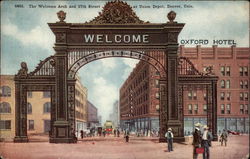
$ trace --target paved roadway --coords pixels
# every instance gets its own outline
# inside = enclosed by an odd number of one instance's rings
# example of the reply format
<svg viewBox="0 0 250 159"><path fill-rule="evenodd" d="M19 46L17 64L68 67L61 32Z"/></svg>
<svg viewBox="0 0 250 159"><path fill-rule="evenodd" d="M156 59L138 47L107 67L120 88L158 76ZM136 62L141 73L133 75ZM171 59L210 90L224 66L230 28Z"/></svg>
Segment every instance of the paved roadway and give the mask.
<svg viewBox="0 0 250 159"><path fill-rule="evenodd" d="M42 140L34 139L33 142L24 143L0 142L0 156L3 156L4 159L192 159L192 145L183 143L184 144L180 144L174 143L174 152L167 152L166 143L159 143L151 138L141 138L131 137L130 143L126 143L122 137L118 138L112 137L97 137L93 138L85 138L84 140L80 140L77 144L53 144L46 142ZM249 136L244 135L242 136L230 136L229 138L228 147L221 147L219 142L213 142L210 149L211 155L211 159L247 159L246 157L249 152ZM198 158L202 158L201 154Z"/></svg>

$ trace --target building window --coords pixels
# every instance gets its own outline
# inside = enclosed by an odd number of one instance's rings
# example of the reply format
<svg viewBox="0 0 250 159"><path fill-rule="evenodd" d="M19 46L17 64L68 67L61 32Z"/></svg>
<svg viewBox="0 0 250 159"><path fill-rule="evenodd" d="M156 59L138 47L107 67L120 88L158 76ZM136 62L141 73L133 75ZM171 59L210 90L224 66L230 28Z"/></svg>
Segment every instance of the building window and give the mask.
<svg viewBox="0 0 250 159"><path fill-rule="evenodd" d="M188 92L188 99L191 100L192 100L192 92Z"/></svg>
<svg viewBox="0 0 250 159"><path fill-rule="evenodd" d="M50 131L50 120L44 120L44 132L47 133Z"/></svg>
<svg viewBox="0 0 250 159"><path fill-rule="evenodd" d="M227 104L227 114L230 114L231 112L231 104Z"/></svg>
<svg viewBox="0 0 250 159"><path fill-rule="evenodd" d="M240 104L240 114L243 114L244 112L244 105L242 104Z"/></svg>
<svg viewBox="0 0 250 159"><path fill-rule="evenodd" d="M197 93L195 92L193 92L193 99L196 100L197 100Z"/></svg>
<svg viewBox="0 0 250 159"><path fill-rule="evenodd" d="M5 102L1 103L0 104L0 113L11 113L11 108L9 103Z"/></svg>
<svg viewBox="0 0 250 159"><path fill-rule="evenodd" d="M225 66L221 66L221 72L222 76L225 76Z"/></svg>
<svg viewBox="0 0 250 159"><path fill-rule="evenodd" d="M245 91L244 96L245 100L248 101L248 93L246 92Z"/></svg>
<svg viewBox="0 0 250 159"><path fill-rule="evenodd" d="M226 88L230 88L230 80L227 80L226 83Z"/></svg>
<svg viewBox="0 0 250 159"><path fill-rule="evenodd" d="M248 81L246 81L248 80L244 81L245 88L248 89Z"/></svg>
<svg viewBox="0 0 250 159"><path fill-rule="evenodd" d="M205 92L203 95L203 99L206 100L207 98L207 94Z"/></svg>
<svg viewBox="0 0 250 159"><path fill-rule="evenodd" d="M207 114L207 104L203 104L203 113L206 114Z"/></svg>
<svg viewBox="0 0 250 159"><path fill-rule="evenodd" d="M156 78L155 83L156 88L159 88L159 79L158 81Z"/></svg>
<svg viewBox="0 0 250 159"><path fill-rule="evenodd" d="M0 120L0 128L1 130L6 129L11 129L11 120Z"/></svg>
<svg viewBox="0 0 250 159"><path fill-rule="evenodd" d="M248 67L244 67L244 72L245 76L248 76Z"/></svg>
<svg viewBox="0 0 250 159"><path fill-rule="evenodd" d="M50 113L51 111L51 103L50 102L46 102L44 105L44 113Z"/></svg>
<svg viewBox="0 0 250 159"><path fill-rule="evenodd" d="M160 75L160 72L158 71L155 72L156 75ZM146 76L146 72L145 70L145 74Z"/></svg>
<svg viewBox="0 0 250 159"><path fill-rule="evenodd" d="M188 107L188 113L191 114L192 114L192 104L189 104Z"/></svg>
<svg viewBox="0 0 250 159"><path fill-rule="evenodd" d="M32 98L32 92L28 91L27 93L27 97L30 98Z"/></svg>
<svg viewBox="0 0 250 159"><path fill-rule="evenodd" d="M10 97L11 95L11 88L8 86L2 86L0 92L0 96L5 97Z"/></svg>
<svg viewBox="0 0 250 159"><path fill-rule="evenodd" d="M221 80L221 84L220 82L221 88L225 88L225 80Z"/></svg>
<svg viewBox="0 0 250 159"><path fill-rule="evenodd" d="M227 100L230 100L231 98L231 93L229 92L227 92Z"/></svg>
<svg viewBox="0 0 250 159"><path fill-rule="evenodd" d="M239 70L240 76L243 76L243 67L239 67Z"/></svg>
<svg viewBox="0 0 250 159"><path fill-rule="evenodd" d="M245 114L248 114L248 104L246 104L245 107Z"/></svg>
<svg viewBox="0 0 250 159"><path fill-rule="evenodd" d="M29 103L27 103L27 114L32 114L32 105Z"/></svg>
<svg viewBox="0 0 250 159"><path fill-rule="evenodd" d="M244 100L244 97L243 92L240 92L239 96L240 94L240 100Z"/></svg>
<svg viewBox="0 0 250 159"><path fill-rule="evenodd" d="M157 91L156 95L156 99L159 99L159 93Z"/></svg>
<svg viewBox="0 0 250 159"><path fill-rule="evenodd" d="M221 114L225 114L225 108L224 104L221 104Z"/></svg>
<svg viewBox="0 0 250 159"><path fill-rule="evenodd" d="M244 88L243 81L240 81L240 88L243 89Z"/></svg>
<svg viewBox="0 0 250 159"><path fill-rule="evenodd" d="M34 120L28 120L28 129L30 130L34 130Z"/></svg>
<svg viewBox="0 0 250 159"><path fill-rule="evenodd" d="M194 114L198 114L198 104L194 104Z"/></svg>
<svg viewBox="0 0 250 159"><path fill-rule="evenodd" d="M226 75L229 76L230 76L230 66L227 66L226 69Z"/></svg>
<svg viewBox="0 0 250 159"><path fill-rule="evenodd" d="M221 100L224 100L225 98L225 93L223 92L221 92L220 97Z"/></svg>
<svg viewBox="0 0 250 159"><path fill-rule="evenodd" d="M51 97L51 93L49 91L45 91L44 93L43 91L43 97L46 98L50 98Z"/></svg>

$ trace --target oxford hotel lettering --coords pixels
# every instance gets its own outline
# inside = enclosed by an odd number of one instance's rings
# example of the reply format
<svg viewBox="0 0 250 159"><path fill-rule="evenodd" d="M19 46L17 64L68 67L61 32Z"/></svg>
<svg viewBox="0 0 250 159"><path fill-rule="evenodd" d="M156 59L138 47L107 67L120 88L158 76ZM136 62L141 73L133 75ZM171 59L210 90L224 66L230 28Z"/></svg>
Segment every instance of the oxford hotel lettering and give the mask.
<svg viewBox="0 0 250 159"><path fill-rule="evenodd" d="M149 35L145 34L134 34L130 35L124 34L125 35L119 34L89 34L85 34L83 35L84 43L118 43L116 44L123 43L149 43Z"/></svg>

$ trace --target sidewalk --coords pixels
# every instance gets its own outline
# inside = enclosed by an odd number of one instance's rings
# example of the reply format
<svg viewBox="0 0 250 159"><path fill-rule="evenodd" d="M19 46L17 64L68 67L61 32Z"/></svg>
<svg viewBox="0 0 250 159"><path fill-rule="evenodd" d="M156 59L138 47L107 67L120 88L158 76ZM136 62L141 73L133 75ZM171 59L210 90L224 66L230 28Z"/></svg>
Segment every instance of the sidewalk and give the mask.
<svg viewBox="0 0 250 159"><path fill-rule="evenodd" d="M186 144L180 144L174 143L174 152L166 152L167 143L160 143L152 141L145 139L140 139L131 137L130 143L126 143L124 138L121 136L120 138L110 137L101 138L93 140L81 140L76 144L54 144L46 142L15 143L0 143L0 156L2 156L6 159L168 159L192 159L192 152L193 150L192 145ZM222 147L219 142L213 142L210 149L211 155L211 159L241 159L245 157L249 152L249 136L230 136L229 138L228 147ZM198 158L202 158L201 154Z"/></svg>

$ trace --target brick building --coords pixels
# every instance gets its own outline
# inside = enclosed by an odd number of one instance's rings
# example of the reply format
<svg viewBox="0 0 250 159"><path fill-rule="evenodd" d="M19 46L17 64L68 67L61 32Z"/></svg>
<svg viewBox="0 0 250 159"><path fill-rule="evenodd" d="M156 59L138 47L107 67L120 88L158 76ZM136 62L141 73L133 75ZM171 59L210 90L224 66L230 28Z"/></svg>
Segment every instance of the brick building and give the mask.
<svg viewBox="0 0 250 159"><path fill-rule="evenodd" d="M159 107L159 91L158 93L159 85L159 77L160 79L159 73L155 71L155 69L148 64L142 61L140 61L133 70L128 78L120 88L120 125L122 129L128 128L133 131L142 129L144 130L155 129L159 130L159 113L156 111Z"/></svg>
<svg viewBox="0 0 250 159"><path fill-rule="evenodd" d="M50 130L50 121L51 99L50 92L35 92L27 92L27 131L28 135L37 134L48 134ZM11 141L15 136L15 90L14 75L0 75L1 82L0 97L0 140ZM76 89L76 98L75 102L76 108L76 130L80 131L82 129L86 129L87 121L87 112L86 108L87 94L87 89L81 85L78 77L77 76Z"/></svg>
<svg viewBox="0 0 250 159"><path fill-rule="evenodd" d="M217 130L221 131L223 128L235 131L245 132L249 131L249 68L250 67L249 63L250 55L249 48L238 48L233 46L226 48L220 48L215 46L208 48L203 48L199 46L192 48L185 48L184 46L180 46L180 56L188 57L192 62L198 70L203 71L208 66L212 66L214 74L219 77L217 85L217 113L218 117L217 122ZM206 93L201 91L190 91L184 93L184 118L186 134L192 131L194 123L198 122L205 123L206 121L206 104L204 99L206 98Z"/></svg>
<svg viewBox="0 0 250 159"><path fill-rule="evenodd" d="M249 48L238 48L234 46L227 48L219 48L215 46L207 48L203 48L199 46L191 48L185 48L184 46L180 46L179 51L179 56L188 57L200 72L204 72L206 67L211 66L213 67L213 73L220 78L217 84L217 112L218 118L217 122L218 126L218 131L220 131L224 128L229 129L234 131L247 132L249 131L249 63ZM159 120L157 111L159 107L159 92L158 83L159 75L155 69L150 65L142 61L140 61L136 66L133 71L120 89L120 99L121 125L132 130L141 129L159 129ZM193 125L198 122L206 124L206 115L207 111L206 98L206 91L198 90L196 91L184 91L183 99L184 103L184 130L185 135L190 134L194 129Z"/></svg>

